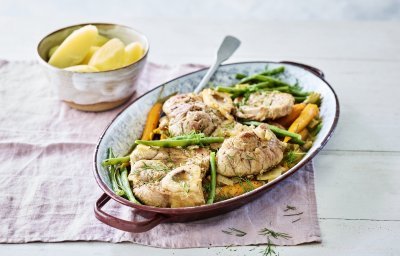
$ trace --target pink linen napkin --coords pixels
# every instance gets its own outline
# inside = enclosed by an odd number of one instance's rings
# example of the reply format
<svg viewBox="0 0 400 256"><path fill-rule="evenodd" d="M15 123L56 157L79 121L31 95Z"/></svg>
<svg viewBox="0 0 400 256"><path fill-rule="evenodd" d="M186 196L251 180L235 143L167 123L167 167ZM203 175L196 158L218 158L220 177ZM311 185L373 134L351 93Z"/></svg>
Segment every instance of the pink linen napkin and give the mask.
<svg viewBox="0 0 400 256"><path fill-rule="evenodd" d="M261 228L265 228L289 234L290 238L272 239L273 244L290 245L321 241L315 200L313 166L310 164L256 200L239 209L223 215L208 219L187 223L162 224L147 232L138 234L124 232L112 228L98 221L94 216L93 209L94 203L102 193L96 183L92 174L92 155L98 138L105 127L122 108L102 113L85 113L70 108L56 98L39 66L34 62L14 62L0 61L0 100L2 109L0 113L0 243L10 243L76 241L86 241L131 242L159 247L176 248L261 244L267 242L267 237L258 234ZM165 66L149 63L141 77L137 93L132 99L159 84L182 74L199 69L200 65ZM131 209L110 201L104 209L111 214L127 219L133 218ZM246 232L244 236L239 236L229 228L234 228ZM292 205L297 209L287 209Z"/></svg>

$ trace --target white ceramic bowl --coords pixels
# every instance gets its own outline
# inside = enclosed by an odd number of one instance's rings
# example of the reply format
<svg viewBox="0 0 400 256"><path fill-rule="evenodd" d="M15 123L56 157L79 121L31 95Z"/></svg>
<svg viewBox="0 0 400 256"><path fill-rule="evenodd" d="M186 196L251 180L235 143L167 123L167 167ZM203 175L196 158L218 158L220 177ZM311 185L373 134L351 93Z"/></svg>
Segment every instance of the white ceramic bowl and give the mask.
<svg viewBox="0 0 400 256"><path fill-rule="evenodd" d="M37 46L37 50L39 62L43 68L48 79L59 99L65 102L72 107L80 110L89 111L102 111L116 107L126 102L135 91L138 78L146 62L149 46L147 38L141 33L129 27L121 25L102 23L89 23L70 26L53 32L42 39ZM143 45L145 52L142 58L136 62L125 67L113 70L90 73L84 73L69 71L55 67L47 63L49 50L54 46L61 44L63 40L75 30L81 27L90 24L96 26L100 34L110 38L118 38L126 44L133 42L139 42Z"/></svg>

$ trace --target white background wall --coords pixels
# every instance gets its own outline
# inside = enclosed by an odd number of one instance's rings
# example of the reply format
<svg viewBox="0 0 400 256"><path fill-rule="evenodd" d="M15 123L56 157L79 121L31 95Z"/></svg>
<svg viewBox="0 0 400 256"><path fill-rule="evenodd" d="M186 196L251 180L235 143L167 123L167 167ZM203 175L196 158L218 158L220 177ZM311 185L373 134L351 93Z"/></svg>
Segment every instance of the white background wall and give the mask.
<svg viewBox="0 0 400 256"><path fill-rule="evenodd" d="M301 20L331 20L335 21L342 20L400 20L400 0L135 0L131 1L125 0L97 0L93 1L75 0L64 1L56 0L35 0L31 1L13 0L0 0L0 16L25 17L44 17L49 18L48 22L52 23L52 19L68 19L76 17L84 17L88 19L113 19L117 17L122 19L133 18L201 18L205 17L215 20Z"/></svg>
<svg viewBox="0 0 400 256"><path fill-rule="evenodd" d="M213 50L219 43L224 34L231 34L236 35L237 29L229 23L240 20L237 24L246 26L250 32L255 34L270 33L269 38L273 39L277 36L270 26L278 30L295 25L300 28L307 24L320 25L335 23L339 26L348 26L348 21L354 22L375 21L400 21L400 0L130 0L24 0L0 0L0 59L17 60L31 60L36 58L36 46L40 39L49 33L59 28L74 24L88 22L105 22L125 24L133 27L145 33L150 39L152 50L149 57L150 61L161 62L156 58L168 52L188 47L187 42L168 40L171 36L182 35L196 39L190 52L202 56L204 63L208 63L214 52L202 52L201 48L206 44L212 45ZM260 21L266 23L265 30L255 30L253 25ZM213 26L216 30L206 34L204 29L198 28L207 23L207 27ZM202 59L182 59L175 62L203 62ZM242 35L243 47L252 45ZM179 26L180 23L196 25ZM175 58L168 61L173 62L178 55L174 54ZM371 35L371 40L375 40L374 35ZM327 25L327 35L329 29Z"/></svg>

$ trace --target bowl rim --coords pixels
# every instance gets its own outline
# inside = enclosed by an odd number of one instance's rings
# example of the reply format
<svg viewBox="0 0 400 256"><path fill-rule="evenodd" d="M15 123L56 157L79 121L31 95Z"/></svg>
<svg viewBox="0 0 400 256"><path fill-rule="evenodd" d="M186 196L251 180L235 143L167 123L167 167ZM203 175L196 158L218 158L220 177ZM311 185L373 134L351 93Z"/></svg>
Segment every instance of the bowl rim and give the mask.
<svg viewBox="0 0 400 256"><path fill-rule="evenodd" d="M126 206L140 210L144 212L152 212L168 216L173 215L178 215L190 213L199 213L206 212L227 207L240 200L244 200L245 204L247 198L253 198L257 194L265 192L277 184L295 173L311 161L321 150L327 143L332 136L335 129L336 129L340 113L340 107L337 95L332 86L326 81L324 77L318 75L303 67L293 64L276 61L245 61L220 65L223 66L221 67L242 64L278 64L287 65L303 69L312 75L322 80L328 87L333 94L335 101L336 110L334 114L334 120L326 136L315 150L303 161L291 168L285 173L281 175L272 181L265 184L253 190L236 197L235 197L209 205L204 205L191 207L173 208L164 208L145 205L139 205L115 194L103 181L100 176L97 166L98 161L97 157L100 145L106 133L115 120L133 104L135 104L138 100L168 83L172 82L195 73L204 71L208 69L208 67L196 71L190 72L165 82L153 88L137 98L128 105L123 108L110 122L103 131L96 145L93 157L93 174L95 177L97 183L104 192L112 199Z"/></svg>
<svg viewBox="0 0 400 256"><path fill-rule="evenodd" d="M36 55L40 63L49 68L56 71L71 73L77 73L84 76L85 75L102 74L115 71L119 71L131 67L147 58L147 56L150 50L150 44L148 39L146 35L140 31L129 26L115 23L99 22L94 22L92 23L81 23L60 28L56 30L45 35L38 43L36 47ZM141 58L134 62L126 66L121 67L116 69L102 71L94 72L81 72L66 70L63 68L59 68L51 65L42 58L39 53L39 48L45 39L52 35L67 29L75 27L82 27L88 25L93 25L97 27L97 25L105 25L123 27L128 29L143 37L147 43L147 47L145 52Z"/></svg>

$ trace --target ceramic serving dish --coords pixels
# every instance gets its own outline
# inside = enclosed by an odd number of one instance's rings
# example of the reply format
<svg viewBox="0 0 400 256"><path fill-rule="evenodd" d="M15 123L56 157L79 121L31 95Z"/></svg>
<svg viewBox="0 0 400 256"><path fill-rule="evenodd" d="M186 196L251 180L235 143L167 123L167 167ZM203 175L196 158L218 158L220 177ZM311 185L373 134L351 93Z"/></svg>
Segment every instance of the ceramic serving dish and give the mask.
<svg viewBox="0 0 400 256"><path fill-rule="evenodd" d="M314 157L330 139L338 121L339 113L339 102L333 89L324 78L324 74L320 70L307 65L291 62L244 62L224 65L220 67L210 82L220 85L230 85L236 82L235 73L255 73L265 69L266 64L270 68L275 68L283 65L286 69L283 79L287 82L293 84L297 81L305 90L318 92L322 95L323 99L320 109L320 114L323 120L323 127L319 133L313 146L299 163L288 171L274 180L252 191L237 197L209 205L181 208L160 208L143 205L137 205L115 194L112 189L107 170L101 166L102 160L106 159L108 147L112 147L116 155L123 155L127 153L135 140L140 137L146 120L146 115L159 96L161 89L164 96L176 92L183 93L192 92L207 70L202 70L182 76L159 86L143 95L117 115L101 136L96 148L94 156L94 175L98 184L104 192L95 205L95 215L102 222L115 228L130 232L144 232L163 222L185 222L215 216L230 211L243 205L260 196L279 183L297 171ZM105 212L101 208L111 199L136 210L132 213L146 217L143 221L131 221L119 219Z"/></svg>
<svg viewBox="0 0 400 256"><path fill-rule="evenodd" d="M87 23L66 27L51 33L43 38L39 43L37 47L38 60L59 99L65 102L70 106L77 109L85 111L102 111L116 107L126 102L135 91L138 78L145 64L149 48L149 44L147 38L141 33L129 27L121 25L104 23ZM96 26L100 34L109 38L119 38L126 45L132 42L140 42L144 48L145 52L141 59L127 66L114 70L97 72L85 73L69 71L55 67L47 63L49 50L54 46L61 44L74 30L89 24Z"/></svg>

